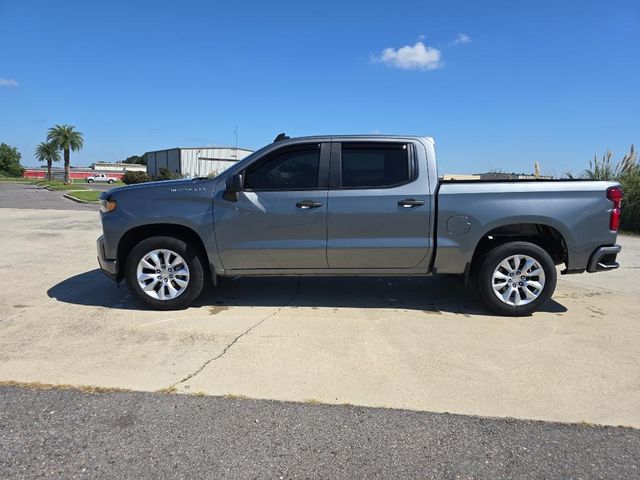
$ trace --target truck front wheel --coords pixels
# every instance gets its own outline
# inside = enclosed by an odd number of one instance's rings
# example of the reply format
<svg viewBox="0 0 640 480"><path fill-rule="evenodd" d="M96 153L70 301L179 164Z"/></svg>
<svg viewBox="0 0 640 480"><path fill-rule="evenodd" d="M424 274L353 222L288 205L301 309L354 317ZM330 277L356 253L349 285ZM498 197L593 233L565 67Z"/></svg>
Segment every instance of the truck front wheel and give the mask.
<svg viewBox="0 0 640 480"><path fill-rule="evenodd" d="M527 242L517 241L502 244L490 250L480 262L479 267L476 271L476 280L479 293L482 300L489 309L501 315L512 316L526 316L537 310L549 300L554 292L556 286L557 274L554 262L548 253L538 245Z"/></svg>
<svg viewBox="0 0 640 480"><path fill-rule="evenodd" d="M135 296L147 305L158 310L174 310L188 308L202 292L204 281L204 275L203 262L197 251L184 241L173 237L157 236L143 240L133 248L127 258L125 269L125 277L129 288Z"/></svg>

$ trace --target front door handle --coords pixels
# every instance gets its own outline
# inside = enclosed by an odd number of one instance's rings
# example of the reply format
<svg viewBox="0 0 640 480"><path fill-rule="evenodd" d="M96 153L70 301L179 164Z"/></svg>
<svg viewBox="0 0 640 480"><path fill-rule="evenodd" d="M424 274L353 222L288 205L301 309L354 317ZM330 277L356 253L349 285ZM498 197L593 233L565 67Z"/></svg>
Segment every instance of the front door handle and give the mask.
<svg viewBox="0 0 640 480"><path fill-rule="evenodd" d="M398 200L398 205L405 208L410 208L424 205L425 202L421 200L416 200L411 198L403 200L399 201Z"/></svg>
<svg viewBox="0 0 640 480"><path fill-rule="evenodd" d="M296 207L302 209L308 209L321 207L323 205L322 202L315 201L309 200L304 200L296 203Z"/></svg>

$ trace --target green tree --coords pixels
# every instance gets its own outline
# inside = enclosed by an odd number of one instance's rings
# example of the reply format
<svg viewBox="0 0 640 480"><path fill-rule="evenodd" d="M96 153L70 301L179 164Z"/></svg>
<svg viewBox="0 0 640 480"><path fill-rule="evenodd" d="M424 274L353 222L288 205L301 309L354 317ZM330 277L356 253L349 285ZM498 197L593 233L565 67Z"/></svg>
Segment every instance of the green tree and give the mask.
<svg viewBox="0 0 640 480"><path fill-rule="evenodd" d="M21 156L16 147L12 147L4 143L0 143L0 174L13 177L19 177L23 175L24 170L20 163Z"/></svg>
<svg viewBox="0 0 640 480"><path fill-rule="evenodd" d="M60 154L58 148L51 142L41 142L36 148L35 152L35 156L37 160L47 163L47 179L51 180L51 174L52 162L60 161Z"/></svg>
<svg viewBox="0 0 640 480"><path fill-rule="evenodd" d="M64 154L64 166L65 172L64 177L64 183L71 183L70 174L70 150L78 151L83 147L84 143L83 134L75 129L75 127L70 125L56 125L48 130L47 140L53 143L57 149L62 150Z"/></svg>
<svg viewBox="0 0 640 480"><path fill-rule="evenodd" d="M125 163L146 165L146 160L144 156L143 156L134 155L127 158L126 157Z"/></svg>

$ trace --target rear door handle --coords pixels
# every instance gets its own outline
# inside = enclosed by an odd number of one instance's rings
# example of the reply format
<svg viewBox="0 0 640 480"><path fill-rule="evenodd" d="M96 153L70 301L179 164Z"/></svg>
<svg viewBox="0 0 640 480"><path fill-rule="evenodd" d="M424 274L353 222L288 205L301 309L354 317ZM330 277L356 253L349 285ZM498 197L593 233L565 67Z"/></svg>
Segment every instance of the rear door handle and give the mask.
<svg viewBox="0 0 640 480"><path fill-rule="evenodd" d="M416 200L411 198L403 200L399 201L398 200L398 205L405 208L410 208L424 205L425 202L421 200Z"/></svg>
<svg viewBox="0 0 640 480"><path fill-rule="evenodd" d="M308 209L321 207L323 205L322 202L315 201L309 200L304 200L296 203L296 207L302 209Z"/></svg>

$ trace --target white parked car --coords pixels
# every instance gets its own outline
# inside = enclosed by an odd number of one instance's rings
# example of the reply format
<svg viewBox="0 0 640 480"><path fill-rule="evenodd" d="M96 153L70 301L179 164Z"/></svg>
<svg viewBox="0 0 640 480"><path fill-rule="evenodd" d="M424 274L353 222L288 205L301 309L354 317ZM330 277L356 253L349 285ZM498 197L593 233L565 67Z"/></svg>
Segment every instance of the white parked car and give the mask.
<svg viewBox="0 0 640 480"><path fill-rule="evenodd" d="M86 180L87 183L101 182L105 182L111 184L112 184L118 180L117 178L107 176L106 174L98 174L96 175L87 177Z"/></svg>

